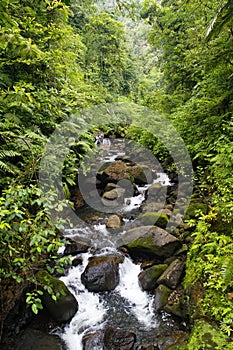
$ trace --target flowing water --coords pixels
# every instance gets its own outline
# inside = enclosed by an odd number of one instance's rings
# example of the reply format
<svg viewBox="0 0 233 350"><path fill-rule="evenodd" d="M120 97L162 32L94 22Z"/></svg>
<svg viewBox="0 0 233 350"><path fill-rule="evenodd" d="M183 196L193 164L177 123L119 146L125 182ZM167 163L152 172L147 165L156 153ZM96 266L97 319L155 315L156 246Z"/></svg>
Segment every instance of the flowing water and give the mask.
<svg viewBox="0 0 233 350"><path fill-rule="evenodd" d="M83 350L82 339L86 332L101 330L106 324L133 331L137 334L137 341L150 340L152 344L162 326L166 329L174 326L174 324L164 321L161 315L155 314L153 306L153 295L146 292L141 289L138 283L138 275L140 271L140 265L134 263L130 258L125 257L124 262L119 265L120 273L120 280L119 284L114 291L103 293L93 293L88 291L81 282L81 275L85 268L92 254L90 252L81 254L83 263L78 266L70 268L68 274L60 278L77 298L79 305L79 310L68 325L64 329L59 331L59 335L65 342L68 350ZM102 255L116 252L115 245L115 241L103 223L97 223L92 228L88 227L76 228L65 231L68 237L80 236L87 237L96 236L96 247L99 255ZM140 207L145 198L145 192L149 185L142 187L138 187L138 195L125 201L122 208L122 213L129 213L135 209ZM166 174L159 172L157 178L154 182L160 182L165 186L170 184L169 180ZM109 149L105 155L105 161L114 160L117 155L117 151ZM130 220L125 218L125 225ZM119 236L123 234L124 230L117 235ZM105 143L105 145L109 147L109 143ZM102 350L100 347L95 350Z"/></svg>

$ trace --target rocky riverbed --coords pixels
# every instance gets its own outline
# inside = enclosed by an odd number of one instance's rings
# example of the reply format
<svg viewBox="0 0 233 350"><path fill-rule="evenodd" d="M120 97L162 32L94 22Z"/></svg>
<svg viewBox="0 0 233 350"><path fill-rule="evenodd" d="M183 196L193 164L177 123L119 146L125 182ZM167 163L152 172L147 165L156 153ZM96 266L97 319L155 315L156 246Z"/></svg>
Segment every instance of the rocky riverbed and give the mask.
<svg viewBox="0 0 233 350"><path fill-rule="evenodd" d="M144 350L157 349L161 350L178 349L188 337L189 327L189 320L187 298L182 283L185 272L185 264L188 247L190 229L183 221L184 207L187 184L182 178L182 187L178 183L176 174L169 173L145 162L132 160L130 155L118 151L125 148L121 140L115 149L107 151L104 161L95 173L94 180L92 175L81 178L82 186L78 186L72 194L77 214L83 219L83 224L65 231L68 243L60 253L72 256L72 266L59 280L40 271L40 278L49 278L56 288L63 290L62 297L55 303L48 294L43 296L44 310L38 317L24 315L26 320L23 332L19 329L15 350L30 350L34 344L39 344L37 349L96 350L107 349ZM178 197L180 202L178 209L175 205ZM187 217L192 217L192 211L188 210Z"/></svg>

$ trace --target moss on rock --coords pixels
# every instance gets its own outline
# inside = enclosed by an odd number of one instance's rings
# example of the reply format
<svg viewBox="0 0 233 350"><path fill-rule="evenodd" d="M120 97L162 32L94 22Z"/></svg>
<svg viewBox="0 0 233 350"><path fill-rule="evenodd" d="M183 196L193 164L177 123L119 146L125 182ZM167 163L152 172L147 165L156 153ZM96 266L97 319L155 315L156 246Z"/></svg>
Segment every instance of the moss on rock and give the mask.
<svg viewBox="0 0 233 350"><path fill-rule="evenodd" d="M196 320L190 337L188 343L187 349L190 350L219 350L223 349L226 350L230 350L233 348L232 346L232 342L230 343L228 342L229 338L222 332L216 327L210 324L203 320Z"/></svg>
<svg viewBox="0 0 233 350"><path fill-rule="evenodd" d="M155 265L143 271L141 271L138 277L139 279L139 283L143 290L153 290L156 286L156 284L157 280L166 269L169 266L166 264L158 264L160 265Z"/></svg>
<svg viewBox="0 0 233 350"><path fill-rule="evenodd" d="M168 217L166 214L162 214L157 212L147 212L143 214L141 220L143 225L155 225L162 228L166 228L167 224L169 221Z"/></svg>
<svg viewBox="0 0 233 350"><path fill-rule="evenodd" d="M56 321L61 322L66 322L70 320L78 310L78 303L76 299L72 293L71 293L63 282L55 277L51 276L47 271L43 270L36 273L36 278L40 285L45 286L51 288L52 293L56 298L56 300L53 299L51 295L45 290L42 297L42 301L44 305L48 310L51 315Z"/></svg>

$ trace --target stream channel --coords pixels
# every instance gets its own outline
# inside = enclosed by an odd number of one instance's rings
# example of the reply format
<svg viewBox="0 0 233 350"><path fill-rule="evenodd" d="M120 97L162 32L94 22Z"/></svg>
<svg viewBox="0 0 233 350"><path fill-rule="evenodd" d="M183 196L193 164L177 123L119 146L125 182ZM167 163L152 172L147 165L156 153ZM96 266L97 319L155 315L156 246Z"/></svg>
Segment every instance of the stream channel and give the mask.
<svg viewBox="0 0 233 350"><path fill-rule="evenodd" d="M72 319L65 327L54 330L53 334L58 334L63 340L66 345L67 350L80 350L84 349L101 350L106 349L96 340L90 348L83 345L83 337L87 334L91 334L100 332L108 326L132 332L136 335L136 340L133 347L121 347L118 349L158 349L158 339L162 339L177 331L185 329L185 324L168 314L155 312L154 304L154 297L153 293L143 291L139 285L138 280L138 275L141 270L141 263L133 261L127 254L123 255L121 251L117 250L117 242L124 233L126 227L135 223L137 215L139 215L142 203L146 201L146 192L150 183L143 186L136 185L137 190L137 194L129 198L125 198L120 210L116 213L122 216L123 220L123 226L115 232L107 229L105 223L110 213L102 213L100 220L93 221L90 225L89 218L97 213L100 214L91 208L80 209L80 215L84 222L86 219L89 224L66 230L64 235L69 238L75 238L80 237L86 239L92 239L92 245L88 252L73 256L72 260L80 256L82 263L77 266L72 266L66 275L60 278L67 286L72 293L77 299L79 306L79 310ZM124 258L124 262L119 265L120 280L118 286L112 291L98 293L96 292L89 292L81 282L81 275L87 266L89 257L110 254L121 254ZM124 144L124 140L119 139L118 141L111 142L104 140L100 146L102 154L96 163L102 164L106 162L112 162L120 157L127 156L131 157L131 155L125 155ZM153 168L154 177L151 183L161 183L166 194L167 187L171 185L170 180L155 160L154 170ZM163 208L164 203L160 204ZM152 344L156 344L155 348Z"/></svg>

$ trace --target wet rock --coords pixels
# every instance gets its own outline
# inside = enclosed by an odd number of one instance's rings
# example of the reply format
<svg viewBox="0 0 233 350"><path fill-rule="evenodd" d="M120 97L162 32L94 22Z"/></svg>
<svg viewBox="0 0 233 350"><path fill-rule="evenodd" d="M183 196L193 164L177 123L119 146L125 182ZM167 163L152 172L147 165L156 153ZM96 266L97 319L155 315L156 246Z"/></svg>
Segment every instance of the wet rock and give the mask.
<svg viewBox="0 0 233 350"><path fill-rule="evenodd" d="M120 216L116 215L111 215L108 219L106 225L107 228L120 228L122 225L122 218Z"/></svg>
<svg viewBox="0 0 233 350"><path fill-rule="evenodd" d="M163 308L164 311L168 313L184 319L187 317L188 311L188 306L186 301L185 303L184 295L184 291L182 287L180 285L177 289L171 292L168 298L167 303Z"/></svg>
<svg viewBox="0 0 233 350"><path fill-rule="evenodd" d="M158 284L164 284L170 288L173 289L175 289L180 281L181 276L184 269L184 263L178 259L177 259L173 261L166 270L159 278L157 281Z"/></svg>
<svg viewBox="0 0 233 350"><path fill-rule="evenodd" d="M178 302L171 305L167 304L163 307L163 310L169 314L171 314L181 318L185 318L183 317L185 316L181 305L180 302Z"/></svg>
<svg viewBox="0 0 233 350"><path fill-rule="evenodd" d="M119 281L119 264L125 260L122 256L114 255L107 255L105 256L101 256L93 257L89 262L87 266L81 276L81 281L89 291L96 292L100 292L113 290L118 285Z"/></svg>
<svg viewBox="0 0 233 350"><path fill-rule="evenodd" d="M151 185L148 189L148 196L155 197L160 197L160 195L166 193L166 187L162 186L161 183L155 183Z"/></svg>
<svg viewBox="0 0 233 350"><path fill-rule="evenodd" d="M115 161L115 162L109 165L104 171L102 175L104 176L106 182L117 182L120 180L125 179L132 180L132 177L128 171L128 168L125 162L119 161Z"/></svg>
<svg viewBox="0 0 233 350"><path fill-rule="evenodd" d="M109 325L105 331L104 338L104 344L106 348L106 350L132 350L136 339L136 335L132 332L129 331L125 329L115 328Z"/></svg>
<svg viewBox="0 0 233 350"><path fill-rule="evenodd" d="M155 265L143 271L141 271L138 277L139 279L139 283L142 289L145 290L149 290L147 291L153 290L156 286L158 277L165 271L168 265L164 264L158 264L160 265Z"/></svg>
<svg viewBox="0 0 233 350"><path fill-rule="evenodd" d="M153 259L155 260L150 260L142 262L141 267L141 269L145 270L157 264L160 264L160 261L158 260Z"/></svg>
<svg viewBox="0 0 233 350"><path fill-rule="evenodd" d="M115 189L119 186L115 183L107 183L107 184L104 189L104 192L107 192Z"/></svg>
<svg viewBox="0 0 233 350"><path fill-rule="evenodd" d="M171 217L172 213L172 211L170 209L166 208L162 209L161 208L158 212L162 214L165 214L169 219Z"/></svg>
<svg viewBox="0 0 233 350"><path fill-rule="evenodd" d="M80 256L75 258L72 260L72 266L77 267L75 266L82 265L83 261L82 257Z"/></svg>
<svg viewBox="0 0 233 350"><path fill-rule="evenodd" d="M117 187L117 188L110 191L104 193L102 197L102 201L103 205L108 206L118 206L123 204L124 200L125 189L121 188L122 187Z"/></svg>
<svg viewBox="0 0 233 350"><path fill-rule="evenodd" d="M86 242L73 240L71 239L67 239L68 243L69 242L66 246L63 254L66 255L76 255L80 253L84 253L88 251L89 247L89 246Z"/></svg>
<svg viewBox="0 0 233 350"><path fill-rule="evenodd" d="M164 337L160 338L157 343L157 346L159 350L170 350L174 349L175 350L182 349L182 348L186 343L188 338L188 334L186 332L180 331L175 331L177 332L173 332L171 335Z"/></svg>
<svg viewBox="0 0 233 350"><path fill-rule="evenodd" d="M50 335L44 332L35 329L29 328L25 330L19 341L18 345L17 345L15 350L36 350L34 349L43 350L47 350L45 349L54 350L60 350L64 349L65 350L65 346L64 345L63 346L59 337L55 335Z"/></svg>
<svg viewBox="0 0 233 350"><path fill-rule="evenodd" d="M156 347L152 344L148 345L140 345L135 349L138 350L158 350L158 347Z"/></svg>
<svg viewBox="0 0 233 350"><path fill-rule="evenodd" d="M143 184L150 183L153 178L152 173L150 168L144 165L138 165L133 162L123 160L116 160L116 161L107 166L105 169L100 169L96 177L104 183L117 183L122 180L127 180L132 183L139 184Z"/></svg>
<svg viewBox="0 0 233 350"><path fill-rule="evenodd" d="M188 251L188 247L187 244L183 244L181 248L180 249L176 251L175 256L179 256L186 255Z"/></svg>
<svg viewBox="0 0 233 350"><path fill-rule="evenodd" d="M143 226L134 228L127 231L121 238L117 244L126 246L129 251L129 254L134 257L156 257L165 258L173 254L175 250L179 249L181 246L181 242L177 238L170 234L166 231L158 227L152 226Z"/></svg>
<svg viewBox="0 0 233 350"><path fill-rule="evenodd" d="M156 212L146 212L142 214L141 220L143 225L155 225L162 228L166 228L167 225L169 220L166 214L164 214Z"/></svg>
<svg viewBox="0 0 233 350"><path fill-rule="evenodd" d="M156 312L157 311L161 311L166 304L167 304L169 296L171 293L173 291L166 286L161 284L156 288L155 293L154 304Z"/></svg>
<svg viewBox="0 0 233 350"><path fill-rule="evenodd" d="M53 300L51 296L47 291L43 291L42 301L44 305L48 310L53 319L58 322L66 322L70 320L75 314L78 310L78 303L76 299L72 293L68 289L64 283L60 280L52 276L46 271L40 271L36 274L36 278L40 284L45 285L50 285L55 294L58 294L57 301Z"/></svg>
<svg viewBox="0 0 233 350"><path fill-rule="evenodd" d="M162 209L163 209L164 205L165 204L161 201L157 202L155 202L149 203L151 202L142 205L142 210L143 214L145 212L157 212Z"/></svg>
<svg viewBox="0 0 233 350"><path fill-rule="evenodd" d="M141 185L149 183L152 181L152 173L150 169L148 167L139 165L135 165L128 169L129 173L130 173L134 180L134 183L138 185Z"/></svg>
<svg viewBox="0 0 233 350"><path fill-rule="evenodd" d="M91 332L91 333L89 332L84 335L82 341L83 346L83 350L102 350L103 348L103 339L104 335L103 331L99 330L101 331Z"/></svg>
<svg viewBox="0 0 233 350"><path fill-rule="evenodd" d="M105 192L102 197L104 198L102 199L113 200L118 199L118 198L120 195L119 191L116 189L112 189L112 190Z"/></svg>

